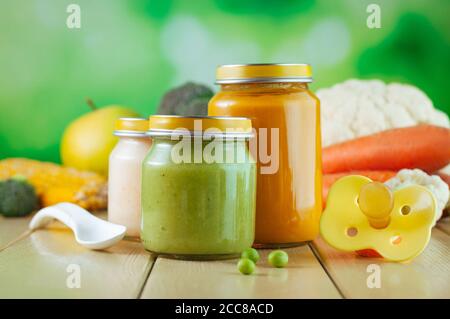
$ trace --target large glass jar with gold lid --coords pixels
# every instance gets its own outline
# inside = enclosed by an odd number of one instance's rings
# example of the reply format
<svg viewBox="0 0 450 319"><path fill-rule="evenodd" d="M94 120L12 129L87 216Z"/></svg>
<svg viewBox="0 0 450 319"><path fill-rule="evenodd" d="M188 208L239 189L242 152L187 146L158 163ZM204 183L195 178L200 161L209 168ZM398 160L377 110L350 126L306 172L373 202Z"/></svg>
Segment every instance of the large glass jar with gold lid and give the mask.
<svg viewBox="0 0 450 319"><path fill-rule="evenodd" d="M304 64L253 64L249 65L226 65L218 67L216 81L220 86L220 91L210 100L208 114L212 116L244 116L250 118L257 134L255 157L258 165L257 184L256 235L255 241L257 246L290 246L314 239L318 235L320 214L322 209L320 112L319 99L308 89L308 83L312 81L311 66Z"/></svg>

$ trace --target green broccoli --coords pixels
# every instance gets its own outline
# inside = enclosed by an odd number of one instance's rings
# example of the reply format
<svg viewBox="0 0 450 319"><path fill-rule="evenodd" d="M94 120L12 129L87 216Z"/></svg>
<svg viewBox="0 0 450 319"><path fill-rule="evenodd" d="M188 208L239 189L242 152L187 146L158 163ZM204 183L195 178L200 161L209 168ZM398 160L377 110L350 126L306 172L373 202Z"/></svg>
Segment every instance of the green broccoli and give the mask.
<svg viewBox="0 0 450 319"><path fill-rule="evenodd" d="M29 214L34 210L38 208L38 198L35 191L34 187L25 181L18 179L15 178L0 182L0 213L7 217L16 217L25 216Z"/></svg>
<svg viewBox="0 0 450 319"><path fill-rule="evenodd" d="M157 114L164 115L201 116L207 116L208 103L214 93L209 87L195 83L189 82L167 92L163 97L157 111Z"/></svg>

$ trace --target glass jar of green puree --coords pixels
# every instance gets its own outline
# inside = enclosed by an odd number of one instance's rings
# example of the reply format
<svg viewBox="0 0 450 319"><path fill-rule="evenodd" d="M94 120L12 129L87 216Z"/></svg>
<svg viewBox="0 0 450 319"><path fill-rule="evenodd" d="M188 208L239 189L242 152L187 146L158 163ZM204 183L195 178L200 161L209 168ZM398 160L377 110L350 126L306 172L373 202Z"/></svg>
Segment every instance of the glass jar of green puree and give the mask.
<svg viewBox="0 0 450 319"><path fill-rule="evenodd" d="M141 236L145 249L156 253L170 255L177 258L194 259L214 259L234 257L253 244L254 239L256 187L256 165L248 149L248 139L253 136L251 122L248 118L228 117L191 117L158 115L150 117L148 135L152 137L153 144L143 163L142 174L142 213Z"/></svg>

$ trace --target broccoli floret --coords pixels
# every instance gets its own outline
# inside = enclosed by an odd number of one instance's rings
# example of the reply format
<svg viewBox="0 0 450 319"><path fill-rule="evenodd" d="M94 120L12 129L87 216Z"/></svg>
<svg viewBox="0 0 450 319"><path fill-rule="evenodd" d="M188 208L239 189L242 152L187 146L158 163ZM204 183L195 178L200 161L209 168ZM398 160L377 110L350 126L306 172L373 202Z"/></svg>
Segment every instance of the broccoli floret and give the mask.
<svg viewBox="0 0 450 319"><path fill-rule="evenodd" d="M157 111L157 114L164 115L205 116L207 115L208 103L214 93L209 87L195 83L189 82L167 92L163 97Z"/></svg>
<svg viewBox="0 0 450 319"><path fill-rule="evenodd" d="M29 214L34 210L38 208L38 198L35 191L34 187L25 181L16 179L10 179L0 183L0 213L7 217L14 217L25 216Z"/></svg>

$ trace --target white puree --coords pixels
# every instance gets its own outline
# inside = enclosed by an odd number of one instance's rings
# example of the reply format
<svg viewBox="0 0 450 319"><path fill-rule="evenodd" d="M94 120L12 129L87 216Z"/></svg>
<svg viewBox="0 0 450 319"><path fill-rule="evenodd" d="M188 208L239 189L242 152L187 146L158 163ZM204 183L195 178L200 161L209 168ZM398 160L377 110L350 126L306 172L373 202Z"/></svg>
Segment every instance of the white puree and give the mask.
<svg viewBox="0 0 450 319"><path fill-rule="evenodd" d="M126 226L127 230L127 236L140 237L141 211L141 172L142 162L146 155L151 145L151 140L146 137L120 137L119 141L110 155L109 162L108 203L108 220L114 223Z"/></svg>

